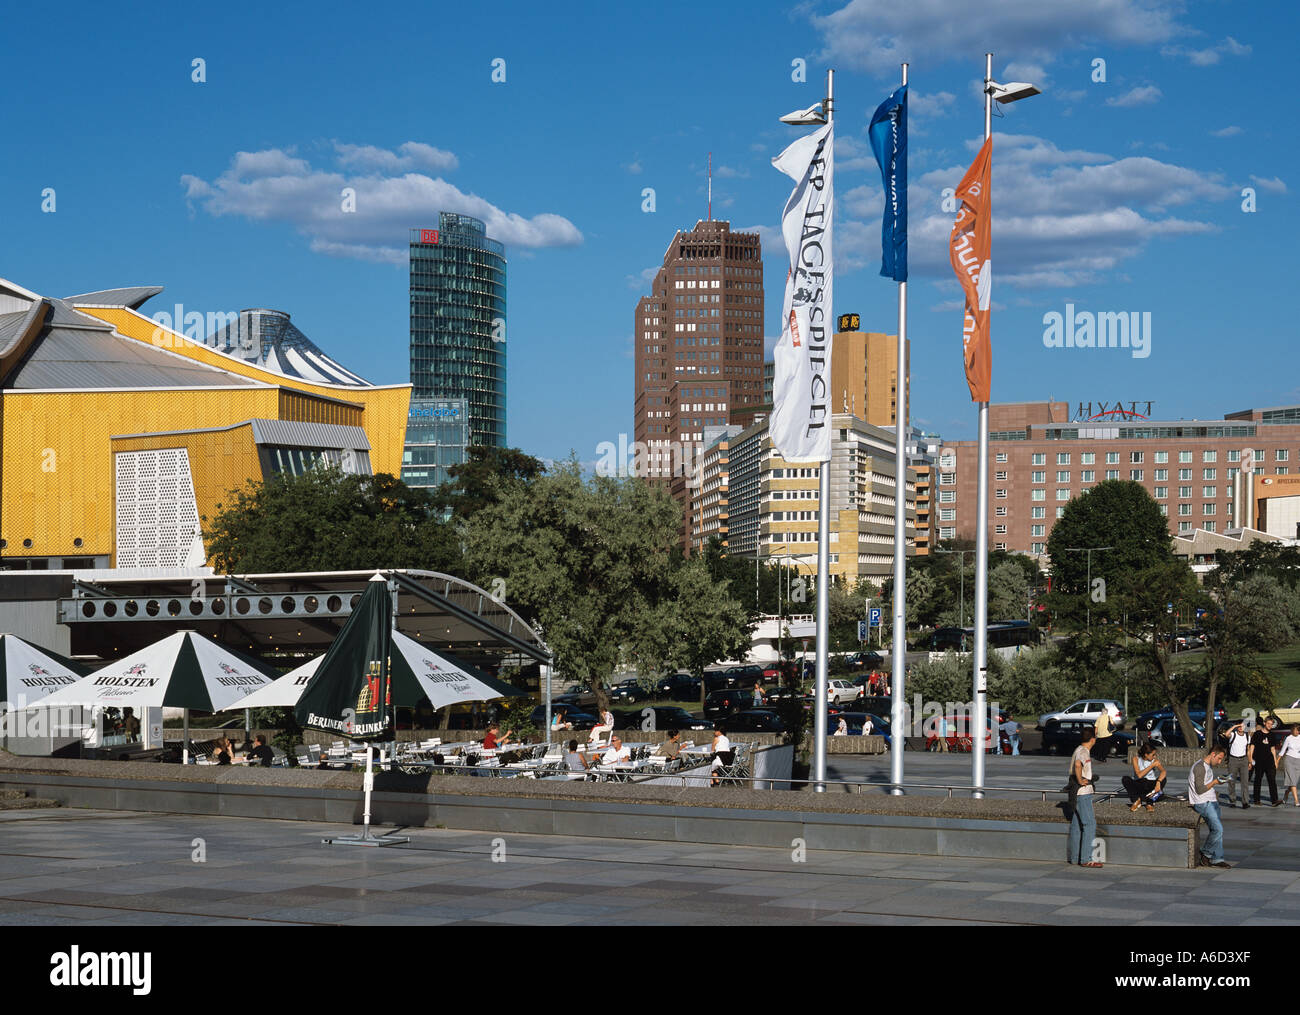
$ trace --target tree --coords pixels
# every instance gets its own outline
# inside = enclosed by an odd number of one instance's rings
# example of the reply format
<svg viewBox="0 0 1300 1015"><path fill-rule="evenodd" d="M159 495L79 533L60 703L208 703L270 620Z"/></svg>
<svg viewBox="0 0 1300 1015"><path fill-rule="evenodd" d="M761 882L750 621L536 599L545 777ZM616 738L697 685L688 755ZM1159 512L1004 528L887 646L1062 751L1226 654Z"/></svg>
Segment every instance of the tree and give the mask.
<svg viewBox="0 0 1300 1015"><path fill-rule="evenodd" d="M481 446L470 446L467 451L467 462L451 466L448 470L449 480L434 493L434 503L441 510L448 511L457 519L466 521L484 508L499 501L502 491L513 485L530 483L545 472L545 466L541 461L516 449Z"/></svg>
<svg viewBox="0 0 1300 1015"><path fill-rule="evenodd" d="M464 525L466 562L479 584L502 578L507 602L528 622L536 624L554 655L557 668L572 680L590 683L601 709L609 707L603 683L625 657L656 669L679 655L676 639L693 637L682 615L691 616L695 599L718 608L727 587L713 580L704 563L693 564L686 575L676 574L685 566L678 550L681 517L679 507L662 487L639 480L597 477L585 482L575 459L526 483L504 483L497 500L478 509ZM726 615L747 622L743 607L734 601Z"/></svg>
<svg viewBox="0 0 1300 1015"><path fill-rule="evenodd" d="M1206 742L1213 743L1216 697L1222 690L1225 699L1247 699L1258 705L1272 706L1278 685L1273 678L1259 668L1257 658L1260 651L1273 651L1293 641L1300 630L1300 593L1266 572L1243 575L1234 568L1225 573L1221 570L1210 575L1214 605L1207 610L1203 623L1206 639L1205 663L1207 703Z"/></svg>
<svg viewBox="0 0 1300 1015"><path fill-rule="evenodd" d="M1172 549L1167 520L1152 497L1139 483L1114 480L1104 482L1071 500L1052 529L1046 548L1051 560L1053 590L1048 603L1056 619L1073 621L1079 627L1090 612L1092 621L1119 619L1121 612L1111 590L1128 576L1173 560ZM1089 555L1077 549L1103 546L1111 549L1091 552L1090 573L1095 587L1089 588Z"/></svg>
<svg viewBox="0 0 1300 1015"><path fill-rule="evenodd" d="M385 473L372 476L345 474L335 467L316 467L299 476L282 473L232 492L233 500L217 505L218 513L210 522L206 517L204 534L211 560L218 574L385 568L424 568L448 572L457 569L459 555L452 531L434 517L431 496Z"/></svg>
<svg viewBox="0 0 1300 1015"><path fill-rule="evenodd" d="M706 667L720 659L741 658L749 650L752 621L747 610L730 595L727 583L714 581L706 564L698 558L680 564L673 573L664 595L654 609L655 621L668 635L666 658L669 665L686 669L700 680L702 708L706 692L703 676ZM642 639L634 637L634 645Z"/></svg>

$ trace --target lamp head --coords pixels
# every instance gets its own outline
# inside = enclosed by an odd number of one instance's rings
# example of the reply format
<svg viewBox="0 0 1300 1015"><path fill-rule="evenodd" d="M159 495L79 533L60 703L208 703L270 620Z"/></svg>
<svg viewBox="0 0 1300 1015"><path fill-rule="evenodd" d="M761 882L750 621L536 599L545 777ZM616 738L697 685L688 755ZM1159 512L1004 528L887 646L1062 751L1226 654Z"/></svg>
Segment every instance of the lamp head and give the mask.
<svg viewBox="0 0 1300 1015"><path fill-rule="evenodd" d="M827 122L822 110L822 103L818 102L803 110L797 110L780 117L781 122L791 125L801 126L808 125L823 125Z"/></svg>
<svg viewBox="0 0 1300 1015"><path fill-rule="evenodd" d="M987 89L997 103L1006 104L1036 95L1041 94L1041 90L1032 84L1024 82L1013 82L1005 84L1000 84L990 80L987 84Z"/></svg>

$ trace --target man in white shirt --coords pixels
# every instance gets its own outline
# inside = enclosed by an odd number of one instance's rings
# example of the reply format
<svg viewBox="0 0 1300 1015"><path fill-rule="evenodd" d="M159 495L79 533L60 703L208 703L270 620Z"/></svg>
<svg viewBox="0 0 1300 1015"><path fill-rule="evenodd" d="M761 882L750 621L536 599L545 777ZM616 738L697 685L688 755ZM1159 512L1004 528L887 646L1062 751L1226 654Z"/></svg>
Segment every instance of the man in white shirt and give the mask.
<svg viewBox="0 0 1300 1015"><path fill-rule="evenodd" d="M1193 765L1189 773L1188 788L1188 799L1193 808L1206 821L1210 834L1201 850L1198 865L1227 869L1231 866L1223 860L1223 830L1216 788L1222 781L1214 776L1213 766L1222 763L1226 754L1221 747L1215 746L1208 751L1202 760Z"/></svg>
<svg viewBox="0 0 1300 1015"><path fill-rule="evenodd" d="M1096 822L1093 807L1093 790L1092 750L1096 741L1095 729L1084 728L1080 744L1072 754L1070 765L1070 784L1072 791L1070 828L1067 843L1067 862L1088 868L1100 868L1103 864L1092 859L1092 850L1096 835Z"/></svg>
<svg viewBox="0 0 1300 1015"><path fill-rule="evenodd" d="M734 756L729 739L725 734L725 730L720 726L715 728L713 741L711 747L713 752L710 770L712 786L718 786L720 782L715 773L726 764L730 764L734 760Z"/></svg>
<svg viewBox="0 0 1300 1015"><path fill-rule="evenodd" d="M631 755L631 750L623 745L621 739L617 736L613 736L611 740L611 746L601 758L602 764L611 765L620 762L630 761Z"/></svg>
<svg viewBox="0 0 1300 1015"><path fill-rule="evenodd" d="M1246 798L1246 787L1249 777L1249 763L1248 750L1251 739L1243 721L1236 724L1227 732L1228 750L1227 754L1228 772L1227 787L1230 807L1236 807L1233 791L1235 782L1243 810L1251 806Z"/></svg>

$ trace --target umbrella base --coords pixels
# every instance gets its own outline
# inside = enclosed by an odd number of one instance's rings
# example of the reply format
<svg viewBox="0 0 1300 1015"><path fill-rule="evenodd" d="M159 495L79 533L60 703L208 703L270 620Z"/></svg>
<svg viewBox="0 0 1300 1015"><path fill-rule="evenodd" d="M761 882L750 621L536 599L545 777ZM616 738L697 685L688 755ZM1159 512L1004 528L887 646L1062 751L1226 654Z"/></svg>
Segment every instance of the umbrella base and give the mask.
<svg viewBox="0 0 1300 1015"><path fill-rule="evenodd" d="M325 838L321 840L322 844L336 845L378 847L396 845L410 842L409 837L387 834L377 836L371 835L368 828L361 835L354 834Z"/></svg>

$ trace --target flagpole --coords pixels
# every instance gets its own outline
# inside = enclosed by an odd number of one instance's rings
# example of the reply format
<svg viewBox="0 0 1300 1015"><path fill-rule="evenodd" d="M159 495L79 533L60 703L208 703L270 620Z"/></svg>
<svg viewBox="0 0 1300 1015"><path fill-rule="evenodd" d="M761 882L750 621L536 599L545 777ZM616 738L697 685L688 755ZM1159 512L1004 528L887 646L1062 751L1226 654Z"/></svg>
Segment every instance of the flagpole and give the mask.
<svg viewBox="0 0 1300 1015"><path fill-rule="evenodd" d="M896 494L895 501L893 628L891 726L893 731L891 753L891 793L901 796L904 774L903 745L905 727L903 712L905 699L906 607L906 552L905 533L906 431L908 420L908 393L906 364L907 282L899 281L898 286L898 324L896 380ZM902 86L908 85L908 64L902 63Z"/></svg>
<svg viewBox="0 0 1300 1015"><path fill-rule="evenodd" d="M972 772L973 798L982 799L985 776L987 665L988 485L989 401L983 401L978 404L977 514L974 625L972 743ZM986 53L984 128L984 138L987 142L991 136L992 90L992 53ZM991 341L991 335L985 335L985 341Z"/></svg>
<svg viewBox="0 0 1300 1015"><path fill-rule="evenodd" d="M815 792L825 792L826 764L828 653L829 643L829 519L831 507L830 500L830 460L834 451L819 465L819 478L816 626L816 660L815 664L813 781ZM833 123L833 69L828 69L824 113L827 124ZM828 305L825 310L825 320L828 324L834 320L832 307ZM833 159L833 149L828 156Z"/></svg>

